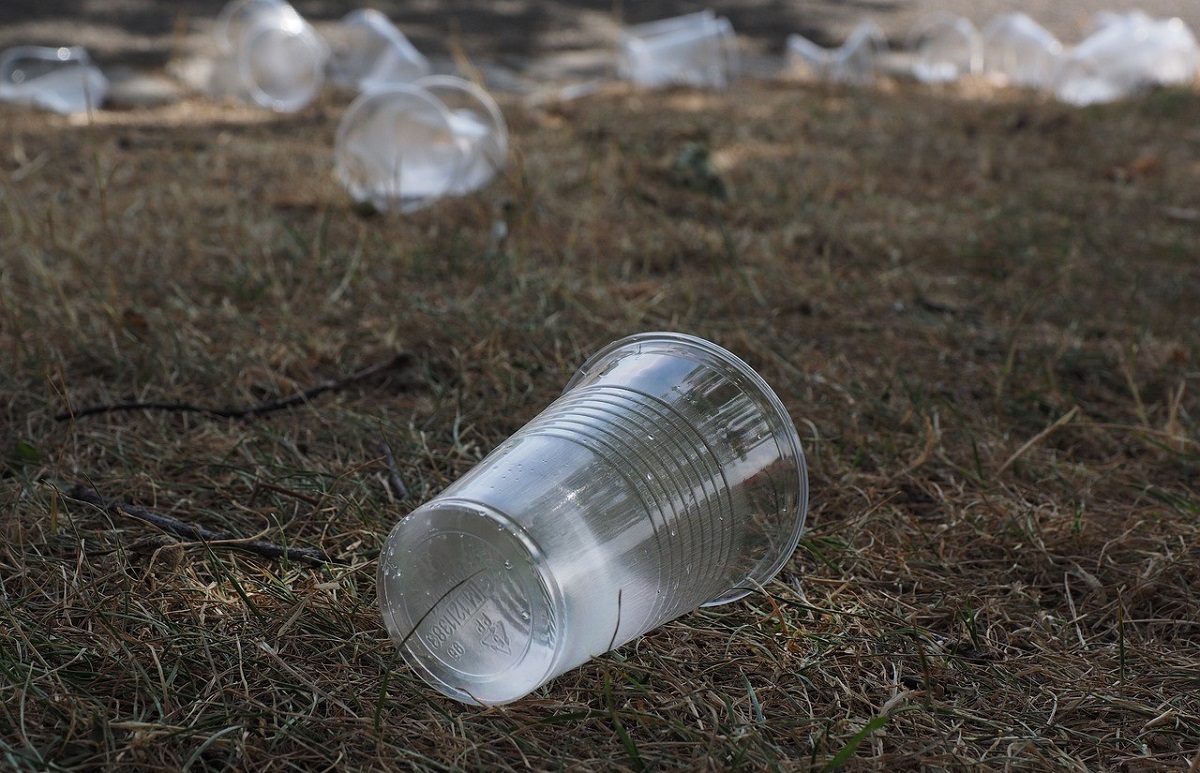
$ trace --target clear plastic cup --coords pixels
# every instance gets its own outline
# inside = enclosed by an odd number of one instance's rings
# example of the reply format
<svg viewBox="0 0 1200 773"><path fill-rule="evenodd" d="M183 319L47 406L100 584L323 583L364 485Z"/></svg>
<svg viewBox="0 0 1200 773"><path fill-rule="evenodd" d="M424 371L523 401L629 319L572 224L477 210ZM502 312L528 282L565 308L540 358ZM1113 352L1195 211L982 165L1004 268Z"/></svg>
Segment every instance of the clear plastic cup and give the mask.
<svg viewBox="0 0 1200 773"><path fill-rule="evenodd" d="M786 42L788 63L792 68L803 71L815 79L858 85L865 85L874 81L877 74L879 57L886 47L886 38L881 28L873 22L865 21L855 27L842 46L832 49L827 49L797 34L790 35Z"/></svg>
<svg viewBox="0 0 1200 773"><path fill-rule="evenodd" d="M343 114L335 138L335 174L357 201L368 201L379 211L414 212L442 197L468 194L486 185L505 164L508 146L507 127L498 106L486 91L471 82L455 76L441 75L425 77L411 84L395 83L373 87L358 97Z"/></svg>
<svg viewBox="0 0 1200 773"><path fill-rule="evenodd" d="M389 83L412 82L428 75L432 69L429 62L384 14L374 9L357 9L346 15L330 33L331 55L328 69L332 80L341 85L364 90Z"/></svg>
<svg viewBox="0 0 1200 773"><path fill-rule="evenodd" d="M831 79L838 82L865 85L874 81L878 71L880 55L887 49L886 37L882 29L874 22L864 21L856 26L841 47L834 52L830 75Z"/></svg>
<svg viewBox="0 0 1200 773"><path fill-rule="evenodd" d="M585 363L558 399L441 494L396 524L380 555L378 582L384 623L413 670L442 693L465 702L492 706L518 700L556 676L695 608L738 600L771 579L791 557L803 528L807 506L807 474L799 438L785 407L760 376L733 354L703 339L672 333L646 333L611 343Z"/></svg>
<svg viewBox="0 0 1200 773"><path fill-rule="evenodd" d="M1178 18L1153 19L1141 11L1120 14L1110 13L1096 16L1093 23L1094 32L1060 58L1053 85L1057 99L1079 106L1114 101L1128 97L1148 87L1158 85L1185 85L1194 82L1200 60L1200 48L1190 28Z"/></svg>
<svg viewBox="0 0 1200 773"><path fill-rule="evenodd" d="M427 206L435 200L454 193L469 163L464 145L454 127L454 120L448 108L429 91L415 84L389 84L361 94L343 113L335 137L335 174L356 201L370 202L378 211L412 212Z"/></svg>
<svg viewBox="0 0 1200 773"><path fill-rule="evenodd" d="M29 105L64 114L78 113L99 107L107 97L110 86L109 81L91 61L85 49L78 47L54 47L20 46L5 50L0 56L0 101Z"/></svg>
<svg viewBox="0 0 1200 773"><path fill-rule="evenodd" d="M739 57L735 33L727 17L717 17L709 10L626 28L620 35L619 75L637 85L649 88L658 88L674 84L723 89L738 75Z"/></svg>
<svg viewBox="0 0 1200 773"><path fill-rule="evenodd" d="M982 30L983 62L984 75L1005 84L1033 88L1047 88L1052 85L1062 51L1062 45L1056 37L1025 13L1010 13L994 17Z"/></svg>
<svg viewBox="0 0 1200 773"><path fill-rule="evenodd" d="M665 18L629 26L624 29L622 34L633 38L651 38L675 32L686 31L704 28L716 21L717 17L711 9L704 9L699 11L672 17Z"/></svg>
<svg viewBox="0 0 1200 773"><path fill-rule="evenodd" d="M910 30L908 37L908 47L913 52L912 75L924 83L940 83L953 82L964 76L979 73L982 68L982 44L979 32L971 22L964 17L939 12L919 19Z"/></svg>
<svg viewBox="0 0 1200 773"><path fill-rule="evenodd" d="M328 48L312 27L292 6L281 0L233 0L222 9L214 33L218 44L235 71L240 89L248 99L261 106L280 112L292 112L302 109L312 101L322 86L329 53Z"/></svg>
<svg viewBox="0 0 1200 773"><path fill-rule="evenodd" d="M452 194L463 195L484 188L506 164L508 149L508 132L506 123L497 103L485 90L469 80L449 75L437 75L420 78L416 83L434 95L449 111L451 126L462 146L465 160L452 188Z"/></svg>
<svg viewBox="0 0 1200 773"><path fill-rule="evenodd" d="M790 34L785 40L787 65L792 70L803 74L811 79L821 81L830 79L835 50L826 48L798 34Z"/></svg>

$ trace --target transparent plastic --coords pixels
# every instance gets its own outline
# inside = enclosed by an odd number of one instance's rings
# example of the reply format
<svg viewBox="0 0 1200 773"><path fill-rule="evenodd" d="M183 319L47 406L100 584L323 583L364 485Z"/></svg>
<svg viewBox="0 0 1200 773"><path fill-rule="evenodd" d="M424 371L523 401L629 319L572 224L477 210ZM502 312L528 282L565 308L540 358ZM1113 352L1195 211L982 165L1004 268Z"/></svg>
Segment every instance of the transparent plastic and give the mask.
<svg viewBox="0 0 1200 773"><path fill-rule="evenodd" d="M940 83L953 82L964 76L979 73L982 68L982 42L979 32L969 20L963 17L941 12L920 18L909 31L908 46L913 53L912 73L915 78L926 83Z"/></svg>
<svg viewBox="0 0 1200 773"><path fill-rule="evenodd" d="M983 72L990 78L1004 84L1032 88L1049 88L1052 84L1063 48L1059 40L1025 13L1010 13L994 17L982 30Z"/></svg>
<svg viewBox="0 0 1200 773"><path fill-rule="evenodd" d="M310 104L323 85L329 51L324 42L292 6L281 0L233 0L222 9L214 32L217 42L236 75L240 93L258 105L280 112L295 112Z"/></svg>
<svg viewBox="0 0 1200 773"><path fill-rule="evenodd" d="M426 76L411 84L395 83L376 86L360 95L343 114L335 138L335 174L356 200L369 202L380 211L414 212L442 197L467 194L484 186L504 167L508 148L508 129L498 106L486 91L467 80L453 76Z"/></svg>
<svg viewBox="0 0 1200 773"><path fill-rule="evenodd" d="M807 475L799 437L782 403L760 376L733 354L703 339L675 333L646 333L611 343L585 363L559 398L460 479L397 524L382 549L378 574L380 601L386 627L413 669L440 692L464 702L489 705L516 701L558 675L699 606L733 602L769 581L791 557L802 531L807 509Z"/></svg>
<svg viewBox="0 0 1200 773"><path fill-rule="evenodd" d="M328 70L332 80L341 85L364 90L391 83L412 82L430 74L431 68L429 61L385 15L376 9L363 9L351 10L329 34L331 54Z"/></svg>
<svg viewBox="0 0 1200 773"><path fill-rule="evenodd" d="M109 81L91 61L85 49L78 47L55 47L19 46L0 52L0 101L25 104L64 114L78 113L99 107L106 98L110 87Z"/></svg>
<svg viewBox="0 0 1200 773"><path fill-rule="evenodd" d="M881 28L874 22L866 21L858 24L839 48L827 49L797 34L790 35L786 42L788 63L791 68L803 72L815 79L850 84L865 85L874 81L877 76L880 55L886 50L886 38Z"/></svg>
<svg viewBox="0 0 1200 773"><path fill-rule="evenodd" d="M740 65L736 36L729 20L708 10L625 28L620 36L619 75L642 87L658 88L670 85L684 85L723 89L737 77Z"/></svg>
<svg viewBox="0 0 1200 773"><path fill-rule="evenodd" d="M335 174L355 200L369 202L380 211L412 212L427 206L436 199L452 194L468 163L463 144L456 133L450 112L443 103L427 90L414 84L390 84L366 92L355 99L342 115L335 137Z"/></svg>
<svg viewBox="0 0 1200 773"><path fill-rule="evenodd" d="M477 190L487 185L506 164L508 149L508 132L506 123L497 103L486 91L469 80L449 75L435 75L419 79L416 83L439 99L449 112L451 126L462 147L465 160L452 188L453 193L461 195Z"/></svg>
<svg viewBox="0 0 1200 773"><path fill-rule="evenodd" d="M1114 101L1128 97L1148 87L1158 85L1185 85L1194 81L1200 61L1200 49L1191 29L1178 18L1155 19L1139 11L1119 14L1115 13L1098 14L1093 21L1093 32L1075 47L1062 55L1055 76L1053 86L1057 99L1079 106Z"/></svg>

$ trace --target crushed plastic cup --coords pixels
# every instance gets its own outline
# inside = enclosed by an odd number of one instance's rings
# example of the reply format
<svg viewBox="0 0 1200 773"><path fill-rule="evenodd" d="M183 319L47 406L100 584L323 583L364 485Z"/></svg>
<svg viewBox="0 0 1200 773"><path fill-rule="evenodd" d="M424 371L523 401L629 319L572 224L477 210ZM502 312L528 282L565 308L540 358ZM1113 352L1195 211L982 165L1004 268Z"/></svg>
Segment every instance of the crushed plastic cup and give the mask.
<svg viewBox="0 0 1200 773"><path fill-rule="evenodd" d="M1033 88L1048 88L1052 85L1063 49L1060 40L1025 13L1010 13L994 17L982 30L983 70L985 75L1004 84Z"/></svg>
<svg viewBox="0 0 1200 773"><path fill-rule="evenodd" d="M729 20L707 10L630 27L622 31L619 40L619 75L637 85L648 88L659 88L671 85L687 85L705 88L723 89L738 76L739 58L736 36Z"/></svg>
<svg viewBox="0 0 1200 773"><path fill-rule="evenodd" d="M452 76L429 76L411 84L397 83L378 86L360 95L344 112L335 136L335 174L355 200L369 202L379 211L414 212L446 196L463 195L485 186L504 165L507 152L507 128L496 102L482 89L468 81Z"/></svg>
<svg viewBox="0 0 1200 773"><path fill-rule="evenodd" d="M260 106L280 112L293 112L304 108L313 100L323 84L329 52L327 46L309 23L289 4L280 0L232 0L223 9L216 23L215 38L237 80L235 91Z"/></svg>
<svg viewBox="0 0 1200 773"><path fill-rule="evenodd" d="M0 101L30 105L43 109L64 114L79 113L98 108L107 97L111 84L82 47L57 47L19 46L0 52Z"/></svg>
<svg viewBox="0 0 1200 773"><path fill-rule="evenodd" d="M363 90L390 83L415 81L430 74L430 62L384 14L374 9L357 9L347 14L329 34L331 54L328 69L331 79L338 84Z"/></svg>
<svg viewBox="0 0 1200 773"><path fill-rule="evenodd" d="M697 607L736 601L770 581L791 557L803 528L807 507L807 474L799 437L781 401L759 375L735 355L703 339L677 333L646 333L613 342L589 359L552 404L431 501L396 524L383 546L378 567L379 598L385 626L414 671L441 693L467 703L493 705L516 701L559 675Z"/></svg>
<svg viewBox="0 0 1200 773"><path fill-rule="evenodd" d="M1152 86L1186 85L1194 81L1200 61L1200 48L1190 28L1178 18L1154 19L1139 11L1121 14L1111 13L1100 15L1093 22L1094 32L1062 56L1052 85L1059 101L1080 106L1121 100Z"/></svg>
<svg viewBox="0 0 1200 773"><path fill-rule="evenodd" d="M979 32L969 20L963 17L947 13L935 13L919 19L910 30L908 37L908 47L913 53L911 72L916 79L926 83L946 83L955 81L964 76L980 73L982 66L982 44Z"/></svg>
<svg viewBox="0 0 1200 773"><path fill-rule="evenodd" d="M811 78L841 83L864 85L874 82L878 70L880 54L886 49L886 38L881 28L873 22L865 21L856 26L841 47L830 49L825 48L797 34L790 35L786 40L788 65L794 69L806 72Z"/></svg>

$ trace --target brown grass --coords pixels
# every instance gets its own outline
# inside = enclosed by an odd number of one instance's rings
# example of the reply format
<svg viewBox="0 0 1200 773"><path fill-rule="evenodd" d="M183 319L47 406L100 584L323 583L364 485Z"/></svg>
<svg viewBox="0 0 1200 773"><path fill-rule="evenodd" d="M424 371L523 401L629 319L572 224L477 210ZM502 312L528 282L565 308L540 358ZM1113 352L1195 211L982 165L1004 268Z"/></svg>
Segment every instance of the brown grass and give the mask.
<svg viewBox="0 0 1200 773"><path fill-rule="evenodd" d="M0 764L21 770L706 769L946 769L1193 770L1200 768L1200 306L1200 103L1191 92L1162 91L1112 107L1076 110L1011 94L940 92L904 86L866 92L751 81L729 94L607 92L571 103L539 107L506 101L516 149L507 178L482 193L405 217L356 215L329 172L339 97L290 118L197 101L155 111L96 115L91 123L11 111L0 133L0 509ZM674 329L711 338L754 364L792 410L806 447L813 491L808 531L791 563L761 595L683 617L501 709L468 708L435 695L400 662L375 609L374 561L386 530L543 408L590 352L625 333ZM347 563L319 571L174 539L64 497L76 483L210 529L323 549ZM149 411L53 421L65 408L137 398L220 406L258 403L386 359L412 349L417 365L249 422ZM395 502L378 448L387 441L414 497ZM496 216L510 217L511 235L500 254L483 259Z"/></svg>

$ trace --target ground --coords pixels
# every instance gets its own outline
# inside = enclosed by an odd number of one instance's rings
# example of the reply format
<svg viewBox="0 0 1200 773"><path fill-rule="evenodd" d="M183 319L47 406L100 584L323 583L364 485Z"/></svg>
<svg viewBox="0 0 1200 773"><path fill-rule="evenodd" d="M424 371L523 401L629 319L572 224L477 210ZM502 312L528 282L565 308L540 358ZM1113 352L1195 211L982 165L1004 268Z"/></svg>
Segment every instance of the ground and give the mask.
<svg viewBox="0 0 1200 773"><path fill-rule="evenodd" d="M725 94L679 89L647 94L615 83L574 101L498 92L514 144L505 174L485 190L400 217L356 208L332 176L332 137L349 95L332 92L291 116L193 97L154 108L67 118L6 108L0 130L0 648L0 759L17 770L479 770L1200 769L1200 323L1195 296L1200 283L1200 100L1193 89L1156 90L1119 104L1080 110L978 82L939 90L897 80L858 90L772 78L750 79ZM589 354L622 335L672 329L706 337L744 358L776 391L797 424L812 484L806 534L780 576L742 601L689 613L501 708L475 709L438 696L405 667L383 628L374 591L379 548L390 526L459 476L550 402ZM240 418L215 411L279 401L323 385L301 400ZM279 558L248 540L309 551Z"/></svg>

